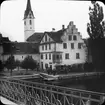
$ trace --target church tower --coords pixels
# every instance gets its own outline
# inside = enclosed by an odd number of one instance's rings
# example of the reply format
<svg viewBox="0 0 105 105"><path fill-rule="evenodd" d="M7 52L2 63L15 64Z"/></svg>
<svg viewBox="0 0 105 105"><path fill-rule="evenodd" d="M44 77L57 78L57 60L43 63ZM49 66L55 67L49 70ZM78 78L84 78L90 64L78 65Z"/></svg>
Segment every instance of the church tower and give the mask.
<svg viewBox="0 0 105 105"><path fill-rule="evenodd" d="M34 17L35 19L33 12L31 8L31 5L30 0L27 0L27 5L24 15L24 39L25 41L35 32L34 27Z"/></svg>

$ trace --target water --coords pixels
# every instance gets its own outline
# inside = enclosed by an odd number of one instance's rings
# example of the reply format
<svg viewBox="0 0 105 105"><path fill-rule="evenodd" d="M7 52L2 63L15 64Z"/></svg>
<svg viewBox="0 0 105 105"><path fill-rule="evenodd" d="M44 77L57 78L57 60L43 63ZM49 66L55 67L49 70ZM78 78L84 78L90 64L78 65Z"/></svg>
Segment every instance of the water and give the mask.
<svg viewBox="0 0 105 105"><path fill-rule="evenodd" d="M35 78L30 79L26 79L26 80L34 82L37 82L49 84L60 86L72 88L80 89L92 91L105 93L103 92L105 92L105 75L103 75L103 76L91 79L77 80L70 81L69 79L67 80L57 81L53 81L47 82L49 81L44 81L41 79L35 79L37 78L33 79Z"/></svg>

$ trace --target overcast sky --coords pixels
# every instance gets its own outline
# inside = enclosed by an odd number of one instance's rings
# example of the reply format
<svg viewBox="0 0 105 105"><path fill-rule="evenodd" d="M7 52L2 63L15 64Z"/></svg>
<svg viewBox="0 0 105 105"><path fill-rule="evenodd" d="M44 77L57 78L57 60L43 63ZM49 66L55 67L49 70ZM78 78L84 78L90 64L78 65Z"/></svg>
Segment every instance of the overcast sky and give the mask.
<svg viewBox="0 0 105 105"><path fill-rule="evenodd" d="M67 1L59 0L30 0L31 2L32 9L35 17L35 30L36 32L40 32L51 31L54 27L56 31L61 29L64 24L66 28L70 21L74 21L74 23L78 29L81 34L83 38L88 37L87 30L86 32L87 24L89 21L89 14L88 16L89 10L89 6L91 6L91 2L89 1L71 1L65 0ZM0 10L0 31L3 35L4 36L8 36L10 40L15 41L24 41L24 21L23 23L24 12L26 8L27 0L10 0L2 2ZM105 14L105 6L103 3L99 2L99 3L103 8ZM105 18L104 19L105 21Z"/></svg>

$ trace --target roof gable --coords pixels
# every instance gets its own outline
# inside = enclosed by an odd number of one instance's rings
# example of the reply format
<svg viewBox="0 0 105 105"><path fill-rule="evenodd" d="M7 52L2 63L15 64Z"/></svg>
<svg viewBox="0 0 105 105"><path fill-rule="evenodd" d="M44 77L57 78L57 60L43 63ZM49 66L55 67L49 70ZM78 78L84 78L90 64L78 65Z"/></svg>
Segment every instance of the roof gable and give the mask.
<svg viewBox="0 0 105 105"><path fill-rule="evenodd" d="M62 37L66 29L62 30L61 30L54 32L45 32L43 37L47 34L52 40L53 41L58 43L62 42L61 36ZM43 39L42 37L41 42Z"/></svg>
<svg viewBox="0 0 105 105"><path fill-rule="evenodd" d="M49 33L44 33L43 37L42 38L40 43L43 44L41 43L45 43L48 42L46 43L50 42L54 42L54 40L47 34Z"/></svg>

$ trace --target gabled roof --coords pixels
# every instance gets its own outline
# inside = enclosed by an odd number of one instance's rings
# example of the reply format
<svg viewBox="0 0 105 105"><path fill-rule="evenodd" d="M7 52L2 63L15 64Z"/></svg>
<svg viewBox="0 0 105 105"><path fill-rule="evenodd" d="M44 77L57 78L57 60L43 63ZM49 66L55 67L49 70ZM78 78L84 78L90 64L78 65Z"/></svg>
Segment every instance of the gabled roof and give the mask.
<svg viewBox="0 0 105 105"><path fill-rule="evenodd" d="M61 36L62 37L66 29L62 29L64 30L60 30L55 32L45 32L44 35L47 33L47 35L53 39L54 41L60 43L58 42L62 42ZM43 35L43 37L44 37L44 36Z"/></svg>
<svg viewBox="0 0 105 105"><path fill-rule="evenodd" d="M27 40L29 42L39 43L44 34L42 33L34 33L34 34L30 36Z"/></svg>
<svg viewBox="0 0 105 105"><path fill-rule="evenodd" d="M4 54L9 54L13 53L14 54L35 54L39 53L39 51L38 44L34 43L20 42L12 42L10 43L3 43L3 46ZM11 47L12 44L12 49Z"/></svg>
<svg viewBox="0 0 105 105"><path fill-rule="evenodd" d="M32 12L30 0L27 1L27 6L24 14L24 18L25 20L30 12L31 12L31 14L34 18L33 10Z"/></svg>

